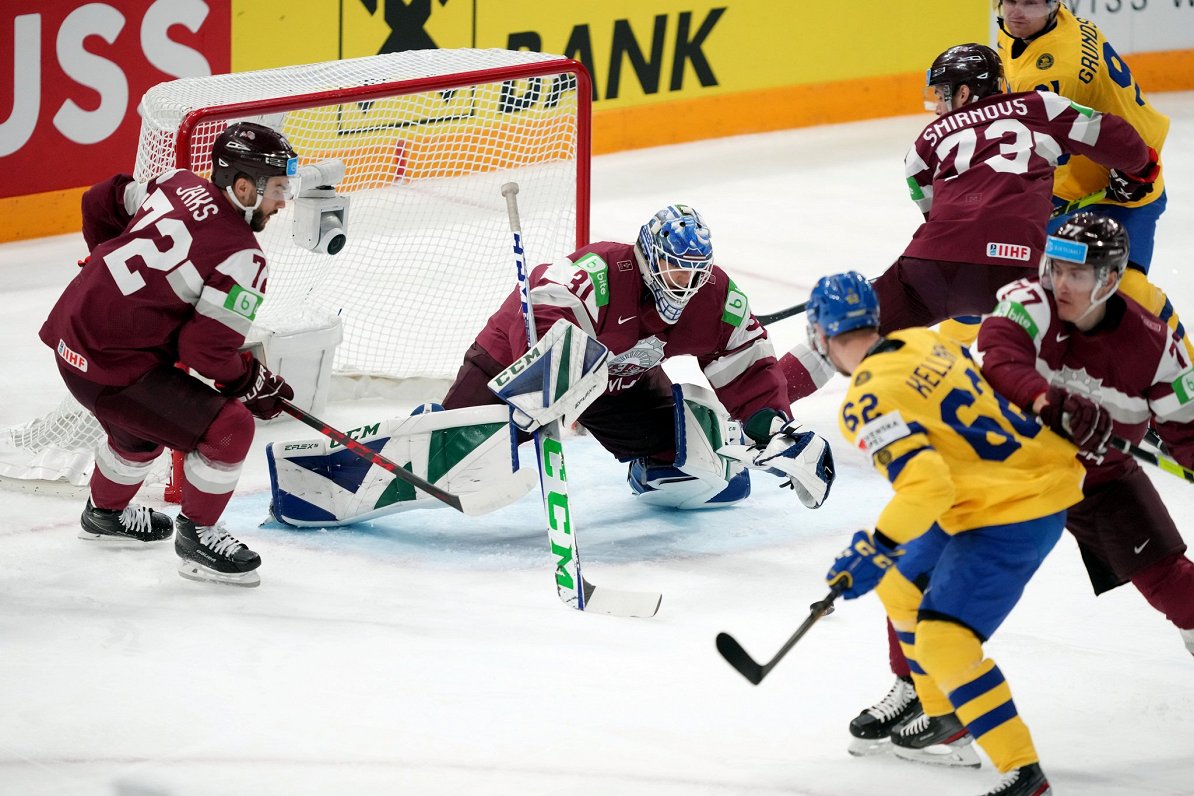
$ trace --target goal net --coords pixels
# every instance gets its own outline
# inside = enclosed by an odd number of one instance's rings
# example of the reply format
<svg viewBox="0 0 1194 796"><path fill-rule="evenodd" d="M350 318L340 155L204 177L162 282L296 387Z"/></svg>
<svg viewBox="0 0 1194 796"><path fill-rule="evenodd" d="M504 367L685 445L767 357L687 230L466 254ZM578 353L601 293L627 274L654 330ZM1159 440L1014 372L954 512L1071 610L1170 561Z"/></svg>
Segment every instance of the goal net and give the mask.
<svg viewBox="0 0 1194 796"><path fill-rule="evenodd" d="M233 121L257 121L283 131L299 154L302 166L335 157L347 167L336 193L348 197L347 242L336 256L307 250L294 243L294 202L277 214L258 237L269 262L269 286L257 324L282 331L326 315L339 315L344 335L333 362L334 374L390 380L435 379L442 389L457 370L464 352L516 282L502 184L517 181L527 263L547 262L570 252L588 240L590 82L582 67L560 56L520 51L471 49L413 51L323 63L170 81L151 88L141 100L142 125L134 175L143 181L180 166L210 177L210 149L217 135ZM0 434L0 476L87 482L90 452L103 436L92 416L69 399L47 416Z"/></svg>

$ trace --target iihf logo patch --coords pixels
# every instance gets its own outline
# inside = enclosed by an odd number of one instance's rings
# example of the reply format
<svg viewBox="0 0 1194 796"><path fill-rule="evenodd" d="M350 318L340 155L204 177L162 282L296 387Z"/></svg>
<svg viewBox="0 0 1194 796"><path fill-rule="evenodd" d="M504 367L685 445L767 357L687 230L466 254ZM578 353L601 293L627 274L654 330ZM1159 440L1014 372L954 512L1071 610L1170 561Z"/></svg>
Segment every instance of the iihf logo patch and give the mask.
<svg viewBox="0 0 1194 796"><path fill-rule="evenodd" d="M56 348L57 354L68 364L85 373L88 371L88 361L85 356L71 349L64 341L60 339Z"/></svg>
<svg viewBox="0 0 1194 796"><path fill-rule="evenodd" d="M1029 261L1031 257L1031 247L1017 244L989 242L987 245L987 257L1023 261Z"/></svg>

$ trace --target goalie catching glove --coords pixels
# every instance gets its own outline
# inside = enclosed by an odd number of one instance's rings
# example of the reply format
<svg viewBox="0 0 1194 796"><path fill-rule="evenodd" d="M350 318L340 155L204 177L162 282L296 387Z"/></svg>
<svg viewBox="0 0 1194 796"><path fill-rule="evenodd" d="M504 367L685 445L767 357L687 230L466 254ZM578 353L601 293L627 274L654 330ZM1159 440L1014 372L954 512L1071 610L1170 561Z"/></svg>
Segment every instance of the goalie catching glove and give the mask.
<svg viewBox="0 0 1194 796"><path fill-rule="evenodd" d="M719 453L730 458L736 459L751 468L765 471L785 479L780 486L793 489L805 507L812 509L820 507L827 498L835 476L832 452L826 440L813 432L800 430L800 424L786 419L772 410L760 410L746 424L747 433L753 438L768 440L752 446L731 445L720 448ZM753 429L769 419L770 424L767 432L759 433Z"/></svg>
<svg viewBox="0 0 1194 796"><path fill-rule="evenodd" d="M556 420L567 426L576 420L590 404L603 394L608 382L608 348L565 319L559 319L529 351L488 382L489 389L511 407L511 420L521 431L532 432Z"/></svg>

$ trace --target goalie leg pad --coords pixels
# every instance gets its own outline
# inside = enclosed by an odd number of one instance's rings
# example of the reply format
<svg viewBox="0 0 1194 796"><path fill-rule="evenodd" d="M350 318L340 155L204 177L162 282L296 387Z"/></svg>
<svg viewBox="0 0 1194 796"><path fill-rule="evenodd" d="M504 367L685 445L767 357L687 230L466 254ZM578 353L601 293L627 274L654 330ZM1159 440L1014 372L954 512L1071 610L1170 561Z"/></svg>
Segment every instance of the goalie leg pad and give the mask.
<svg viewBox="0 0 1194 796"><path fill-rule="evenodd" d="M727 444L737 444L743 439L739 425L731 419L712 391L695 385L677 384L672 387L675 400L675 417L676 459L671 465L646 458L635 459L630 465L628 479L632 491L647 503L662 507L686 509L703 508L731 505L745 499L750 493L749 475L745 465L717 454L718 449Z"/></svg>
<svg viewBox="0 0 1194 796"><path fill-rule="evenodd" d="M565 319L559 319L529 351L492 379L487 386L501 399L511 406L511 421L523 431L531 432L557 419L568 426L594 401L604 393L608 380L608 348Z"/></svg>
<svg viewBox="0 0 1194 796"><path fill-rule="evenodd" d="M271 513L282 523L300 527L330 527L347 525L414 508L439 507L445 505L328 438L271 443L266 450L272 493ZM516 439L507 408L498 404L444 411L433 405L422 405L411 417L392 419L347 432L357 441L434 484L460 495L481 489L492 475L517 471Z"/></svg>

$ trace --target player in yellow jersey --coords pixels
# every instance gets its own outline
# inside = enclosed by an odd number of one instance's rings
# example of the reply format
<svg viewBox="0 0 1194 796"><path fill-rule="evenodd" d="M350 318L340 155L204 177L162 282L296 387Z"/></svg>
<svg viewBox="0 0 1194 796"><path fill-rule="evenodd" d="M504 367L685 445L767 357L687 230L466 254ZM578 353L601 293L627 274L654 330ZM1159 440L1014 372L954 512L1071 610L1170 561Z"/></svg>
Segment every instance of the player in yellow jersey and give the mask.
<svg viewBox="0 0 1194 796"><path fill-rule="evenodd" d="M878 517L874 531L859 530L827 574L827 582L849 600L876 588L907 654L924 714L891 737L896 754L951 742L971 757L960 764L978 765L978 757L966 743L972 734L1005 777L992 792L1007 796L1038 796L1050 792L1028 729L1019 716L1002 673L981 648L1017 604L1024 587L1063 532L1067 508L1080 500L1083 472L1069 444L1014 407L987 384L964 348L929 329L913 328L879 336L879 301L867 280L856 271L822 278L813 289L807 311L811 346L852 381L839 418L843 435L870 457L876 469L889 479L896 493Z"/></svg>
<svg viewBox="0 0 1194 796"><path fill-rule="evenodd" d="M1011 91L1049 90L1095 110L1120 116L1129 122L1155 153L1161 153L1171 121L1149 101L1127 65L1095 23L1076 17L1060 0L995 0L999 21L998 48ZM1167 197L1159 164L1154 175L1126 175L1106 168L1084 156L1061 157L1054 178L1054 202L1059 205L1107 188L1108 198L1085 209L1115 218L1127 231L1130 243L1130 262L1119 289L1178 332L1193 358L1194 349L1164 292L1146 279L1151 265L1157 220L1166 207ZM1051 234L1072 216L1073 212L1050 220L1047 230Z"/></svg>
<svg viewBox="0 0 1194 796"><path fill-rule="evenodd" d="M1077 18L1060 0L1002 0L997 4L1000 17L998 48L1011 91L1049 90L1100 112L1114 114L1128 121L1150 147L1160 154L1169 129L1170 120L1149 102L1127 65L1093 21ZM1086 209L1112 216L1127 229L1132 244L1131 261L1146 274L1150 268L1156 220L1167 204L1163 177L1158 173L1151 190L1134 197L1123 195ZM1085 157L1075 156L1059 164L1054 177L1054 195L1062 201L1071 201L1108 187L1110 170ZM1060 217L1050 222L1050 233L1066 220Z"/></svg>

